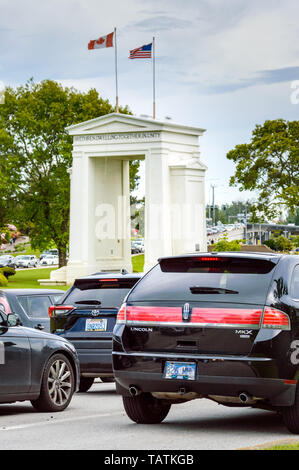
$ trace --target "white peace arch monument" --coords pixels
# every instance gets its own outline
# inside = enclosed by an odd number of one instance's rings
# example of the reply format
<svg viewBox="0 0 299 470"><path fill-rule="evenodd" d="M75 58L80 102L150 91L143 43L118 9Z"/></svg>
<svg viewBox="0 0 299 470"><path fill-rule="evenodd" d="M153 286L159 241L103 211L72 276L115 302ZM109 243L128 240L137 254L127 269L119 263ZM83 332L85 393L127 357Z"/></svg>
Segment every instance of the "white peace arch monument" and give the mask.
<svg viewBox="0 0 299 470"><path fill-rule="evenodd" d="M145 182L145 272L155 265L159 257L206 250L205 193L204 187L206 166L200 161L198 138L204 133L204 129L174 124L170 121L161 122L156 120L117 113L112 113L67 128L68 133L73 136L73 163L70 171L71 189L69 259L66 267L52 272L51 282L72 283L75 278L101 271L119 271L124 268L132 272L129 176L129 160L144 160Z"/></svg>

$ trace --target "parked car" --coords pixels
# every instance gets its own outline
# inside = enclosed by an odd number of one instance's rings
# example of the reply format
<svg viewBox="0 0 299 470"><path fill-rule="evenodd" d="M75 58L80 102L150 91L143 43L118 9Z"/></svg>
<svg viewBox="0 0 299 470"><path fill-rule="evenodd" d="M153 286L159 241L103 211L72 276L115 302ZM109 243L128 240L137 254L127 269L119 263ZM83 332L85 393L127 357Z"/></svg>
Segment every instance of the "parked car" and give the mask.
<svg viewBox="0 0 299 470"><path fill-rule="evenodd" d="M142 239L137 239L133 241L134 246L138 248L140 253L143 253L144 251L144 240Z"/></svg>
<svg viewBox="0 0 299 470"><path fill-rule="evenodd" d="M79 369L79 363L77 354L73 345L63 338L30 328L19 326L16 315L11 313L7 315L0 308L0 364L1 370L0 393L0 403L12 403L18 401L30 400L36 410L44 412L57 412L62 411L70 404L74 391L78 389Z"/></svg>
<svg viewBox="0 0 299 470"><path fill-rule="evenodd" d="M40 260L40 264L41 266L46 265L57 265L59 264L59 260L58 256L54 255L46 255Z"/></svg>
<svg viewBox="0 0 299 470"><path fill-rule="evenodd" d="M58 257L58 249L47 249L42 252L40 256L40 260L42 260L45 256L50 255L54 255Z"/></svg>
<svg viewBox="0 0 299 470"><path fill-rule="evenodd" d="M65 293L64 291L56 289L38 289L0 289L0 307L7 315L14 312L17 316L21 325L50 332L50 321L48 313L49 307L60 300Z"/></svg>
<svg viewBox="0 0 299 470"><path fill-rule="evenodd" d="M137 246L132 242L131 243L131 254L136 254L140 253L140 248Z"/></svg>
<svg viewBox="0 0 299 470"><path fill-rule="evenodd" d="M8 267L15 268L15 257L11 255L1 255L0 258L0 268L3 267Z"/></svg>
<svg viewBox="0 0 299 470"><path fill-rule="evenodd" d="M16 267L21 268L23 268L36 267L38 263L38 260L36 256L34 255L20 255L15 258L15 263Z"/></svg>
<svg viewBox="0 0 299 470"><path fill-rule="evenodd" d="M58 304L49 307L50 325L50 332L64 337L73 343L78 352L80 363L81 374L79 392L88 392L96 377L100 377L103 382L110 382L115 380L112 368L112 334L118 310L129 291L141 277L141 274L129 274L125 270L123 274L117 273L100 273L77 279Z"/></svg>
<svg viewBox="0 0 299 470"><path fill-rule="evenodd" d="M298 376L299 366L299 260L297 256L267 253L230 253L226 252L188 255L160 259L158 264L146 274L131 291L119 311L113 339L113 365L118 393L122 394L126 414L134 421L144 423L157 423L163 421L168 413L172 403L180 403L197 398L207 398L222 404L232 406L248 406L281 412L286 426L292 433L299 433L299 395Z"/></svg>

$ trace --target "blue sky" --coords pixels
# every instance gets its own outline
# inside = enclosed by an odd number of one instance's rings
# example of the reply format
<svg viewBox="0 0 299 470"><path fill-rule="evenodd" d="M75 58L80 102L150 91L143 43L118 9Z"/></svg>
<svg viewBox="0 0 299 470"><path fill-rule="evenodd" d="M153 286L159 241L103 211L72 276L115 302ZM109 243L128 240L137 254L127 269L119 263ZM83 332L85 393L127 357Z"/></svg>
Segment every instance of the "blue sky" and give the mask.
<svg viewBox="0 0 299 470"><path fill-rule="evenodd" d="M234 165L226 159L226 153L236 145L249 141L253 128L268 119L298 120L299 104L291 103L292 83L299 79L299 30L298 26L299 4L298 0L163 0L112 0L108 2L99 0L52 0L48 2L33 0L0 0L0 80L6 85L16 86L25 83L31 76L37 81L49 78L81 90L95 87L103 97L115 103L114 53L112 49L87 51L88 41L113 31L116 26L118 34L118 63L120 104L129 106L135 115L152 114L152 65L150 60L128 60L129 50L156 39L156 85L157 119L162 120L169 115L174 122L205 128L207 133L200 139L202 160L208 166L207 179L207 203L210 195L210 184L216 184L215 195L217 204L254 196L228 187L229 178L234 172Z"/></svg>

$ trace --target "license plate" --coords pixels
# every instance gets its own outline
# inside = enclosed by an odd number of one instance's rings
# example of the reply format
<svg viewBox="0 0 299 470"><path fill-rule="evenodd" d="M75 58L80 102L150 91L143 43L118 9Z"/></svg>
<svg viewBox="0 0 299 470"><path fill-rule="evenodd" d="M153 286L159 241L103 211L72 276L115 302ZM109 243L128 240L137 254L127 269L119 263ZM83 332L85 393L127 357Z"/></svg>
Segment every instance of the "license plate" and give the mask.
<svg viewBox="0 0 299 470"><path fill-rule="evenodd" d="M88 319L86 320L85 331L106 331L107 327L107 319Z"/></svg>
<svg viewBox="0 0 299 470"><path fill-rule="evenodd" d="M165 365L164 376L162 376L166 379L176 379L191 380L195 380L196 370L196 363L190 362L177 362L167 361Z"/></svg>

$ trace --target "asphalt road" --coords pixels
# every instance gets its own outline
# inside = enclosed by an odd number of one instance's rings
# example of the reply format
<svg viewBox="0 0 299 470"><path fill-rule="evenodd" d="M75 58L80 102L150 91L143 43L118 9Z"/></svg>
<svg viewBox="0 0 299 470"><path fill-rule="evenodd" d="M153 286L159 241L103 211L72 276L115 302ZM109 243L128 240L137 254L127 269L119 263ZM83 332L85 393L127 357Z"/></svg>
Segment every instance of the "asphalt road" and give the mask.
<svg viewBox="0 0 299 470"><path fill-rule="evenodd" d="M0 445L2 450L47 450L51 449L68 450L148 450L236 450L272 442L299 439L287 431L278 415L270 412L250 409L228 408L204 399L173 406L166 420L161 425L137 425L128 419L123 409L121 397L115 394L115 385L96 382L88 393L75 394L69 407L62 413L37 413L28 402L0 405Z"/></svg>

